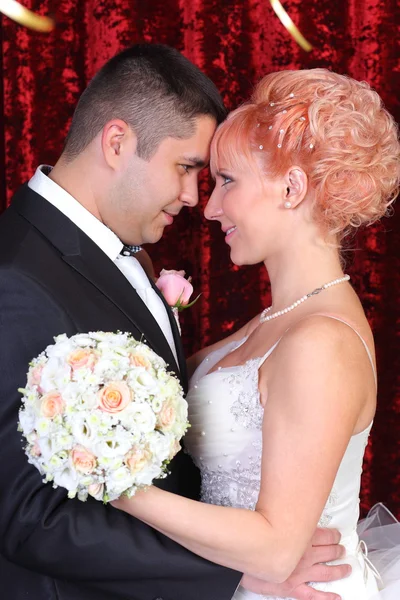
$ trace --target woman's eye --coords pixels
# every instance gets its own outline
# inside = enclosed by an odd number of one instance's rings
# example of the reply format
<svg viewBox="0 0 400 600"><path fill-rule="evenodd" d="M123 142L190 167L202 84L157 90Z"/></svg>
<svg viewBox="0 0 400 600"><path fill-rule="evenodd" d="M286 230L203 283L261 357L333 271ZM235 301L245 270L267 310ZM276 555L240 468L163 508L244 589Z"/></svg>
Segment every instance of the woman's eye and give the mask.
<svg viewBox="0 0 400 600"><path fill-rule="evenodd" d="M188 174L190 171L192 167L193 166L183 164L179 165L183 168L185 173Z"/></svg>
<svg viewBox="0 0 400 600"><path fill-rule="evenodd" d="M230 183L231 181L232 183L232 179L230 177L223 175L221 175L221 176L223 180L223 182L222 187L223 187Z"/></svg>

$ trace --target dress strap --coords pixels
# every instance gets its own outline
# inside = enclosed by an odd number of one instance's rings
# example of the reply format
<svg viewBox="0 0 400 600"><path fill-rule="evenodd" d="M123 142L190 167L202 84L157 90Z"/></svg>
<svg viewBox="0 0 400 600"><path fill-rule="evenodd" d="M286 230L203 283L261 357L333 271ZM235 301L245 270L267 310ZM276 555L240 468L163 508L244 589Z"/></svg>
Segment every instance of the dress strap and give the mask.
<svg viewBox="0 0 400 600"><path fill-rule="evenodd" d="M275 344L260 358L258 366L258 369L262 368L261 367L267 359L272 353L278 345L282 339L283 337L282 335Z"/></svg>
<svg viewBox="0 0 400 600"><path fill-rule="evenodd" d="M335 316L322 313L318 313L309 316L324 316L341 322L346 325L354 331L359 338L363 344L369 359L372 369L376 387L377 385L377 375L374 363L371 352L366 342L359 332L348 322L340 318ZM289 327L284 333L272 347L261 357L258 366L259 370L266 360L272 353L278 345L284 336L290 328Z"/></svg>
<svg viewBox="0 0 400 600"><path fill-rule="evenodd" d="M359 337L365 349L369 359L372 369L374 377L375 384L377 388L377 374L371 352L366 342L359 332L347 321L335 316L322 313L318 313L314 316L324 316L338 321L346 325L353 330L355 334Z"/></svg>

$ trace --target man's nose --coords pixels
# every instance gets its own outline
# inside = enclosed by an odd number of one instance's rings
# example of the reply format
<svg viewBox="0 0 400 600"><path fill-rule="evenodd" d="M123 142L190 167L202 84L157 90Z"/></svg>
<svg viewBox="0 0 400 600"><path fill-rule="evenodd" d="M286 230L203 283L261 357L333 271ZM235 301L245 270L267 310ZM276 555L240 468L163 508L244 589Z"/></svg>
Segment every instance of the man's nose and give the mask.
<svg viewBox="0 0 400 600"><path fill-rule="evenodd" d="M191 181L187 181L184 186L180 194L179 199L185 206L193 207L197 205L199 200L198 185L197 178L193 178Z"/></svg>

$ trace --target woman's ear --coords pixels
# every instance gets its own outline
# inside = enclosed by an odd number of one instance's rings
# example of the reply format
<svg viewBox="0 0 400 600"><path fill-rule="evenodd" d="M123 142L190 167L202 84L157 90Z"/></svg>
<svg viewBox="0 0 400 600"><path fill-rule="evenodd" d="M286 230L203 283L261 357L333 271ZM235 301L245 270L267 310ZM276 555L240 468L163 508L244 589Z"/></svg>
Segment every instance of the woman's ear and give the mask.
<svg viewBox="0 0 400 600"><path fill-rule="evenodd" d="M296 208L304 199L307 193L308 187L308 178L304 171L299 167L291 167L287 172L285 176L285 208Z"/></svg>

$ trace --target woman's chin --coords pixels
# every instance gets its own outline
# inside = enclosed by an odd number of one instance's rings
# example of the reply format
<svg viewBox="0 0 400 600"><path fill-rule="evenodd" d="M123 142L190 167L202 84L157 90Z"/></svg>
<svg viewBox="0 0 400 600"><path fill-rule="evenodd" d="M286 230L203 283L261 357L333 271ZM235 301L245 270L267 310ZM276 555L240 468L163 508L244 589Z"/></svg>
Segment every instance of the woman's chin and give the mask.
<svg viewBox="0 0 400 600"><path fill-rule="evenodd" d="M230 257L232 263L238 267L243 266L249 266L259 264L263 262L263 259L257 259L248 255L239 254L239 252L235 252L232 248L231 250Z"/></svg>
<svg viewBox="0 0 400 600"><path fill-rule="evenodd" d="M242 264L237 255L235 255L235 253L231 248L230 255L230 259L233 264L237 266L241 266L241 264Z"/></svg>
<svg viewBox="0 0 400 600"><path fill-rule="evenodd" d="M244 256L242 256L237 252L231 249L230 258L232 263L237 266L242 266L248 264L253 264L248 262Z"/></svg>

